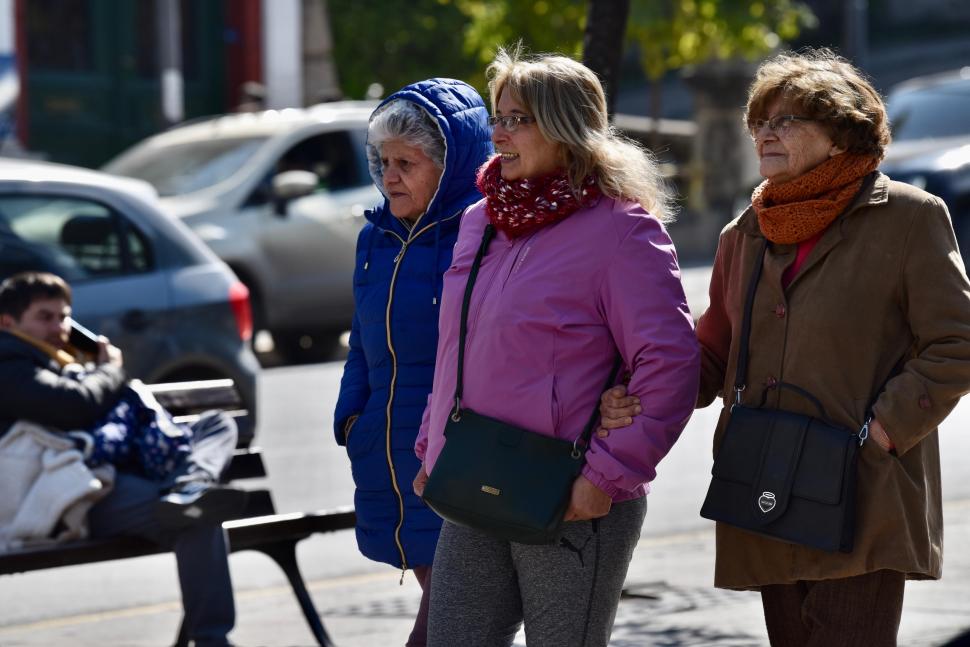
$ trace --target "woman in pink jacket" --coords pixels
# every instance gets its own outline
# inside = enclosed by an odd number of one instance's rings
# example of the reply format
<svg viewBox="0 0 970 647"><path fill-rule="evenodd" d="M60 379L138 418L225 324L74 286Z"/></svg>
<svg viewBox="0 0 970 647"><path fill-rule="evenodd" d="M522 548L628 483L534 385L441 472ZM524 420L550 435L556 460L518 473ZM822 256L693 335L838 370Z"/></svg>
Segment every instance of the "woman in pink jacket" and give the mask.
<svg viewBox="0 0 970 647"><path fill-rule="evenodd" d="M593 71L561 55L526 59L503 50L489 69L495 156L479 172L478 185L485 198L464 213L450 269L445 275L434 385L415 448L424 465L413 485L420 495L445 442L443 430L454 403L462 297L486 224L498 230L487 249L471 296L465 352L462 406L527 430L572 441L582 432L618 353L630 374L629 390L639 396L643 409L632 432L594 438L586 454L586 463L572 490L562 539L558 544L529 545L495 539L476 530L444 522L435 556L428 645L461 647L510 645L523 621L530 646L607 645L625 574L646 513L645 497L657 466L679 436L693 408L698 386L699 352L681 283L675 251L662 223L669 216L668 198L654 162L634 144L618 138L609 126L603 90Z"/></svg>

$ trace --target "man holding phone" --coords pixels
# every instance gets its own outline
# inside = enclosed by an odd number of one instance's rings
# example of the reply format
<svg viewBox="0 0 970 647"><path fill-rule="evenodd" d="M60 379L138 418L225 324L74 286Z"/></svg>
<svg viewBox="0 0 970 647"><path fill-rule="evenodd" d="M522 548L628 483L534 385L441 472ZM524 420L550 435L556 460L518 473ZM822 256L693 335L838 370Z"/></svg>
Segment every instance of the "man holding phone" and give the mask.
<svg viewBox="0 0 970 647"><path fill-rule="evenodd" d="M234 625L234 604L228 564L226 538L220 522L238 514L245 505L246 491L218 485L218 475L230 459L236 443L236 423L219 411L201 417L192 430L191 448L185 459L161 481L118 469L114 490L91 509L88 518L92 536L133 535L147 538L173 548L176 556L188 634L196 646L228 645L227 635ZM26 272L11 276L0 285L0 437L18 420L28 421L56 431L89 430L105 418L119 402L126 388L122 353L102 335L90 349L96 365L79 372L74 347L68 343L71 331L71 289L63 279L50 273Z"/></svg>

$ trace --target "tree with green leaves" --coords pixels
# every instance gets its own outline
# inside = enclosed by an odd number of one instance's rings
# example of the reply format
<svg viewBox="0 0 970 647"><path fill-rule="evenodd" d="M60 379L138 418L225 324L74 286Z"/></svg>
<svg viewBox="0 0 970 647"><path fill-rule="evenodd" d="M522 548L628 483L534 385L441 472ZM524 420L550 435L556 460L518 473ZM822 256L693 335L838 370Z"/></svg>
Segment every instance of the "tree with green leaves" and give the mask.
<svg viewBox="0 0 970 647"><path fill-rule="evenodd" d="M623 0L384 0L328 0L335 57L339 64L342 89L348 97L361 97L372 82L380 83L388 92L428 76L450 76L464 79L484 91L484 70L498 48L521 42L529 51L558 52L588 61L599 73L604 71L599 62L609 53L583 50L584 35L594 49L631 41L638 49L642 68L652 82L660 79L669 71L715 59L756 58L796 36L801 28L812 23L812 14L804 3L793 0L638 0L631 3ZM629 20L610 20L610 12L622 13L625 5L629 4ZM589 16L595 18L587 33Z"/></svg>
<svg viewBox="0 0 970 647"><path fill-rule="evenodd" d="M453 4L469 21L465 29L464 51L477 62L479 69L469 82L478 87L484 87L484 69L492 60L498 47L511 46L520 41L526 50L536 52L557 52L579 58L582 52L582 45L586 21L587 5L585 0L442 0Z"/></svg>
<svg viewBox="0 0 970 647"><path fill-rule="evenodd" d="M752 2L736 0L653 0L634 3L628 23L627 36L639 50L641 66L652 85L650 116L658 118L660 114L659 82L667 72L716 60L742 59L755 60L796 37L802 28L814 25L814 17L807 5L795 0L760 0Z"/></svg>
<svg viewBox="0 0 970 647"><path fill-rule="evenodd" d="M467 15L449 0L326 0L334 46L333 54L338 66L340 84L344 95L351 98L362 98L372 83L379 83L387 94L409 83L434 76L441 76L470 80L479 72L480 63L465 50L465 31L471 27Z"/></svg>
<svg viewBox="0 0 970 647"><path fill-rule="evenodd" d="M490 61L497 47L521 40L528 49L535 51L555 51L576 57L583 56L609 85L614 70L608 70L599 62L610 59L608 50L583 51L584 35L593 48L606 48L628 41L638 48L641 65L647 77L654 85L652 115L659 116L660 104L657 83L667 72L717 59L743 58L753 60L795 38L802 28L813 25L814 17L807 5L796 0L641 0L630 3L621 0L439 0L453 5L470 20L465 29L465 51L477 59L482 67ZM473 79L480 87L484 82L480 72ZM626 13L629 4L629 17L614 19Z"/></svg>
<svg viewBox="0 0 970 647"><path fill-rule="evenodd" d="M633 3L627 34L639 47L643 69L649 78L659 78L668 71L715 59L727 59L740 57L753 60L795 38L803 27L814 25L814 17L806 4L792 0L764 0L752 2L741 2L737 0L654 0L656 1Z"/></svg>

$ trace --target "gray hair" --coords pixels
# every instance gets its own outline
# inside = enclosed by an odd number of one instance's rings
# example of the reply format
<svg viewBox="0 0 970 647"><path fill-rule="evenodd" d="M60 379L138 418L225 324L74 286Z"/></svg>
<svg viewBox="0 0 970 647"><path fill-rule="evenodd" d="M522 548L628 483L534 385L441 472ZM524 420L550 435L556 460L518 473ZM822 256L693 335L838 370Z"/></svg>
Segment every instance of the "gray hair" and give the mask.
<svg viewBox="0 0 970 647"><path fill-rule="evenodd" d="M425 109L410 101L396 98L377 109L369 121L366 149L370 173L376 184L383 192L383 174L381 160L381 150L384 143L391 140L400 140L409 145L419 147L432 161L437 167L443 169L446 149L444 137L439 125Z"/></svg>

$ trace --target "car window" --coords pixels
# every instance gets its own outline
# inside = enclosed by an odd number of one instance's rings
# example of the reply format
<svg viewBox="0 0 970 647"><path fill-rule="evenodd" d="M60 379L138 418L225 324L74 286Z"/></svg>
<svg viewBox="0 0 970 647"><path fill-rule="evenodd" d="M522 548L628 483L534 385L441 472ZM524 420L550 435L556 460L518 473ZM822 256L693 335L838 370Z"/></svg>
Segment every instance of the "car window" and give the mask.
<svg viewBox="0 0 970 647"><path fill-rule="evenodd" d="M188 194L213 186L229 178L245 165L267 139L263 137L247 138L217 138L157 148L146 147L121 158L105 169L112 173L145 180L154 186L160 196L165 197Z"/></svg>
<svg viewBox="0 0 970 647"><path fill-rule="evenodd" d="M28 244L18 239L6 236L0 231L0 281L14 274L25 271L40 271L54 273L71 283L83 278L83 274L69 257L59 256L51 250L41 247Z"/></svg>
<svg viewBox="0 0 970 647"><path fill-rule="evenodd" d="M117 276L149 271L153 265L150 245L142 233L125 219L104 205L90 200L57 196L23 195L0 195L0 240L3 244L4 263L0 263L0 271L10 273L31 269L53 272L72 282L108 276Z"/></svg>
<svg viewBox="0 0 970 647"><path fill-rule="evenodd" d="M269 201L269 189L274 175L287 171L296 170L311 171L319 177L318 191L336 191L370 185L370 179L366 171L366 163L361 164L364 158L362 141L366 134L365 128L354 131L335 131L311 136L291 146L279 159L245 204L249 205L264 204Z"/></svg>
<svg viewBox="0 0 970 647"><path fill-rule="evenodd" d="M887 105L894 140L900 141L966 135L970 135L970 82L956 82L897 92L890 95Z"/></svg>

